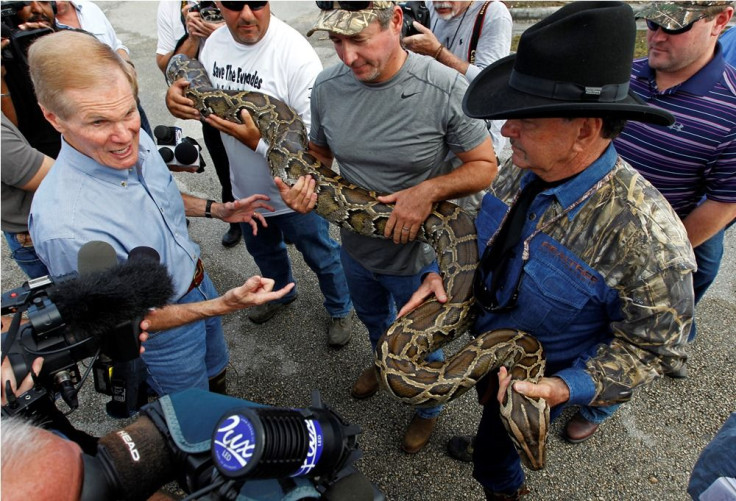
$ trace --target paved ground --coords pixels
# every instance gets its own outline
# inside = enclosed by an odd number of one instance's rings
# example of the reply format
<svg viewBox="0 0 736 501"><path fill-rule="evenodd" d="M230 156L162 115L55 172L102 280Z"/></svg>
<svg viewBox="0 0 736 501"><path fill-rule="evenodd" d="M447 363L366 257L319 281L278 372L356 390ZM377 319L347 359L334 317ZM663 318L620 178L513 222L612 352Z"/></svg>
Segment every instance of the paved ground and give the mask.
<svg viewBox="0 0 736 501"><path fill-rule="evenodd" d="M286 311L263 326L253 325L242 312L223 319L231 354L229 387L236 396L278 406L309 406L311 389L318 388L328 404L364 430L360 442L364 455L358 466L395 501L482 499L482 491L471 476L471 467L448 458L443 451L451 435L473 433L480 413L471 393L448 406L427 449L413 457L400 452L399 443L412 411L382 393L367 401L356 402L348 395L352 382L371 359L365 329L356 327L352 343L340 350L327 348L325 332L328 320L315 279L297 252L292 255L300 297ZM554 423L549 440L548 468L528 474L529 499L602 500L684 500L689 473L700 451L736 406L736 351L733 340L736 335L736 231L727 234L727 249L720 276L698 308L699 338L691 347L690 378L685 380L664 379L641 391L585 445L570 445L558 437L563 420ZM176 120L167 113L163 101L166 86L154 62L156 39L156 2L118 2L101 4L123 40L130 48L140 76L141 99L153 126L162 124L183 126L186 134L201 140L198 124ZM227 225L219 221L193 219L189 233L201 245L203 261L221 291L239 284L258 270L243 246L224 250L219 240ZM104 416L104 401L89 385L81 398L81 408L71 419L82 428L100 435L124 424ZM313 3L272 2L274 11L304 34L317 13ZM215 199L220 191L213 167L200 174L176 174L183 191ZM18 285L24 280L2 245L2 291ZM326 65L335 63L334 52L323 34L311 38Z"/></svg>

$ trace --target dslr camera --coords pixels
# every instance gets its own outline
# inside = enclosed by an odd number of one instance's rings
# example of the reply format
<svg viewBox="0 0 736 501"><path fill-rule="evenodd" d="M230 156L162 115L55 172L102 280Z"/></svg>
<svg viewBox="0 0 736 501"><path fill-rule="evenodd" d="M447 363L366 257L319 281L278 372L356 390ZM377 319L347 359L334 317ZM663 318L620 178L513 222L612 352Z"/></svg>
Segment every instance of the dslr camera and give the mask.
<svg viewBox="0 0 736 501"><path fill-rule="evenodd" d="M413 21L416 21L426 27L430 27L430 14L428 9L424 2L420 1L410 1L406 2L399 2L398 4L401 8L403 13L402 38L405 37L415 35L420 33L413 27Z"/></svg>
<svg viewBox="0 0 736 501"><path fill-rule="evenodd" d="M201 155L201 148L197 141L190 137L183 137L181 128L172 126L159 125L155 127L154 134L160 155L171 171L182 172L204 172L205 163Z"/></svg>
<svg viewBox="0 0 736 501"><path fill-rule="evenodd" d="M216 6L214 1L196 1L194 2L190 2L189 12L199 12L203 20L212 23L219 23L224 21L220 11Z"/></svg>

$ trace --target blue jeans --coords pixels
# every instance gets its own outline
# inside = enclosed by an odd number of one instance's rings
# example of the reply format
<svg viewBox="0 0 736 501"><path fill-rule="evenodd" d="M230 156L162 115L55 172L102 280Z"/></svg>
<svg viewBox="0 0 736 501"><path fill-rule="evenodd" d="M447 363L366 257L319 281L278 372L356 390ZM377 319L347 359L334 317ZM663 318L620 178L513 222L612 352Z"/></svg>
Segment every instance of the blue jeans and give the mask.
<svg viewBox="0 0 736 501"><path fill-rule="evenodd" d="M275 281L274 291L294 281L290 261L284 240L284 236L290 240L302 254L306 263L316 273L324 301L324 306L332 318L344 318L350 313L352 306L348 289L339 256L340 245L329 237L329 223L314 212L303 214L295 212L267 217L268 227L259 226L257 235L253 236L251 226L245 223L241 224L246 248L254 259L262 275ZM288 302L297 295L296 286L289 294L276 302L283 303Z"/></svg>
<svg viewBox="0 0 736 501"><path fill-rule="evenodd" d="M226 368L228 361L228 352L220 317L212 317L168 330L150 333L149 338L144 344L145 351L142 356L148 367L149 376L148 383L160 396L190 388L197 388L205 390L209 388L208 379L219 374ZM201 284L182 297L176 304L193 303L216 298L218 294L206 272Z"/></svg>
<svg viewBox="0 0 736 501"><path fill-rule="evenodd" d="M497 372L490 373L478 382L476 389L479 400L483 405L483 411L475 439L473 458L473 477L483 486L493 492L510 494L519 489L524 482L525 478L519 455L504 426L500 416L499 404L496 397L498 387ZM550 409L550 422L557 418L563 409L563 404ZM550 365L548 373L554 373L559 369Z"/></svg>
<svg viewBox="0 0 736 501"><path fill-rule="evenodd" d="M48 275L49 271L42 261L38 257L33 246L23 246L17 239L18 233L3 231L6 240L10 249L11 255L22 271L31 279Z"/></svg>
<svg viewBox="0 0 736 501"><path fill-rule="evenodd" d="M380 338L395 320L398 309L406 303L422 282L423 270L414 275L402 276L374 273L364 267L341 248L341 259L353 303L357 315L367 328L372 348L374 352ZM420 417L427 418L435 417L440 413L442 406L427 408L417 408L417 413ZM436 350L427 356L426 361L444 361L444 356L442 350Z"/></svg>
<svg viewBox="0 0 736 501"><path fill-rule="evenodd" d="M723 255L724 230L720 231L700 245L694 248L694 252L698 269L693 275L694 299L696 306L716 277ZM693 318L692 328L687 342L692 342L696 336L696 327L695 318Z"/></svg>

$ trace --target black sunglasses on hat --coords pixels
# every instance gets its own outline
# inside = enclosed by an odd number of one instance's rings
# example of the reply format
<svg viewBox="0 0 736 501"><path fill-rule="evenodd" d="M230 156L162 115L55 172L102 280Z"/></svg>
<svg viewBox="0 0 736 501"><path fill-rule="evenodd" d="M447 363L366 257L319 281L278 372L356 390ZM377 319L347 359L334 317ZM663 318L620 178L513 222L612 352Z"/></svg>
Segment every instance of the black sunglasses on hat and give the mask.
<svg viewBox="0 0 736 501"><path fill-rule="evenodd" d="M268 3L267 1L222 1L221 3L224 8L231 11L240 12L247 5L251 11L256 11L261 9L265 7Z"/></svg>
<svg viewBox="0 0 736 501"><path fill-rule="evenodd" d="M695 23L696 22L708 16L704 15L694 20L689 24L681 28L677 29L669 29L662 26L648 19L646 20L646 24L649 30L654 31L660 28L664 34L671 35L678 35L690 31Z"/></svg>

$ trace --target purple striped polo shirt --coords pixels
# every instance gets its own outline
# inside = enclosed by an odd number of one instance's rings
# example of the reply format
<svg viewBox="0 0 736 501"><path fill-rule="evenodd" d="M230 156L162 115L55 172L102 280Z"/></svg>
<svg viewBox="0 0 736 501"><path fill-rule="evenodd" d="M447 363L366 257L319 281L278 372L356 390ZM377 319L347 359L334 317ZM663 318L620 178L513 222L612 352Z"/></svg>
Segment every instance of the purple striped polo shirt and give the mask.
<svg viewBox="0 0 736 501"><path fill-rule="evenodd" d="M671 112L677 120L670 126L660 126L630 121L623 132L614 142L617 151L664 195L681 218L685 218L704 197L718 202L736 203L736 68L725 63L718 43L714 57L703 69L686 81L663 92L657 89L655 77L646 58L634 61L630 83L632 91L648 104Z"/></svg>

